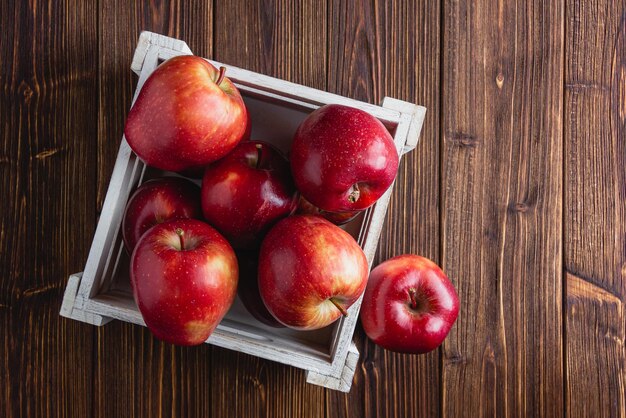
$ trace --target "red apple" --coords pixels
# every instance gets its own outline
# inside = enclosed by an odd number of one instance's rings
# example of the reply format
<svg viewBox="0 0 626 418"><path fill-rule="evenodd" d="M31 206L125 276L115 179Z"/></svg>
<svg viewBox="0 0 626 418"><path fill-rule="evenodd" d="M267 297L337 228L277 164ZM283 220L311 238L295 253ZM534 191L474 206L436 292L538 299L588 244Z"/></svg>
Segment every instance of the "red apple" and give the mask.
<svg viewBox="0 0 626 418"><path fill-rule="evenodd" d="M155 225L173 219L179 219L188 218L201 219L202 215L200 205L200 188L192 182L181 178L167 177L147 181L139 186L131 196L127 204L122 222L122 235L127 250L131 253L140 237L149 229Z"/></svg>
<svg viewBox="0 0 626 418"><path fill-rule="evenodd" d="M260 295L258 281L258 251L239 251L236 253L239 264L239 275L238 294L241 301L248 312L257 320L266 325L274 327L284 327L271 314L267 309L262 300Z"/></svg>
<svg viewBox="0 0 626 418"><path fill-rule="evenodd" d="M135 153L150 166L169 171L181 171L205 165L222 157L232 150L245 134L248 123L247 111L241 96L232 82L224 76L224 67L218 70L204 59L196 56L177 56L166 61L157 68L146 81L129 113L126 123L125 132L126 139Z"/></svg>
<svg viewBox="0 0 626 418"><path fill-rule="evenodd" d="M202 179L206 169L209 164L205 164L198 166L190 167L187 169L180 172L179 173L184 176L194 179ZM245 132L240 142L242 142L250 140L251 128L251 121L248 112L247 123L247 127Z"/></svg>
<svg viewBox="0 0 626 418"><path fill-rule="evenodd" d="M234 301L238 280L238 265L234 252L226 240L214 229L207 224L197 220L184 219L165 222L154 227L144 234L137 244L131 257L130 276L134 297L144 320L149 329L157 338L178 345L196 345L205 341L214 330Z"/></svg>
<svg viewBox="0 0 626 418"><path fill-rule="evenodd" d="M294 211L297 204L297 192L292 180L287 159L274 147L266 143L258 141L248 141L241 143L226 157L206 169L202 182L201 199L202 209L205 219L226 237L235 248L251 248L260 245L261 239L271 226Z"/></svg>
<svg viewBox="0 0 626 418"><path fill-rule="evenodd" d="M365 111L341 105L326 105L311 113L297 129L290 153L292 171L297 188L307 200L320 209L332 212L340 212L362 210L374 204L392 184L397 172L399 159L395 145L389 132L380 121Z"/></svg>
<svg viewBox="0 0 626 418"><path fill-rule="evenodd" d="M340 228L319 216L295 215L281 221L270 230L263 242L260 250L258 279L261 296L270 313L279 321L290 328L308 330L323 328L338 319L342 314L347 315L347 309L358 299L365 289L368 273L368 262L362 250L353 237Z"/></svg>
<svg viewBox="0 0 626 418"><path fill-rule="evenodd" d="M457 318L459 307L458 297L450 280L436 264L426 258L414 255L401 255L393 258L382 263L372 270L360 310L360 316L363 327L368 337L375 343L388 350L406 353L426 353L438 347L444 340Z"/></svg>
<svg viewBox="0 0 626 418"><path fill-rule="evenodd" d="M336 225L342 225L347 223L353 220L362 211L334 212L330 212L319 209L308 201L302 196L300 196L297 209L295 213L299 214L318 215L328 220Z"/></svg>

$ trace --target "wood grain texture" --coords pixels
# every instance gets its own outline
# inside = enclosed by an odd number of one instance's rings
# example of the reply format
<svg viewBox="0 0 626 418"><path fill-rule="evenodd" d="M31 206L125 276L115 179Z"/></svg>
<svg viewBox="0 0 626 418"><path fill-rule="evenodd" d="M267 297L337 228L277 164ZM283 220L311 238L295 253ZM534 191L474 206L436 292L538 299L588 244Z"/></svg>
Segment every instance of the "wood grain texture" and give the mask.
<svg viewBox="0 0 626 418"><path fill-rule="evenodd" d="M0 416L139 416L387 416L626 416L626 310L626 0L502 1L321 1L123 1L117 0L45 2L7 0L0 3L0 195L4 199L0 207ZM99 329L57 316L67 276L83 268L112 170L137 77L128 68L139 33L145 29L184 39L195 53L238 66L373 103L388 95L429 107L420 145L402 162L377 260L408 252L423 254L441 263L460 293L462 313L443 349L420 358L389 353L368 342L359 327L355 336L362 357L349 395L309 386L300 370L210 346L178 348L156 341L146 329L116 321Z"/></svg>
<svg viewBox="0 0 626 418"><path fill-rule="evenodd" d="M326 17L327 13L325 1L306 0L289 1L285 0L233 1L215 0L215 20L214 57L217 61L322 90L326 87L326 67L327 59L326 46L327 26Z"/></svg>
<svg viewBox="0 0 626 418"><path fill-rule="evenodd" d="M288 1L264 1L256 2L215 0L215 34L213 56L217 61L324 90L326 81L326 14L325 3L310 0ZM325 389L306 383L303 371L236 352L215 348L213 354L212 386L216 389L211 392L211 416L289 417L293 416L312 417L324 417Z"/></svg>
<svg viewBox="0 0 626 418"><path fill-rule="evenodd" d="M115 322L97 330L94 378L94 415L102 417L204 416L209 409L208 398L210 392L211 346L194 349L176 348L156 340L146 328ZM99 38L100 42L99 79L98 158L97 208L102 206L122 135L126 116L130 108L137 77L130 69L132 57L141 30L149 30L185 40L191 49L199 55L210 56L212 51L213 6L211 1L124 2L116 0L100 0L99 5Z"/></svg>
<svg viewBox="0 0 626 418"><path fill-rule="evenodd" d="M328 91L373 103L380 103L386 95L426 106L428 110L420 141L416 149L404 157L396 182L385 226L381 235L377 259L374 264L393 256L408 253L418 253L439 262L439 135L440 7L437 2L420 1L374 2L352 2L330 1L329 6L329 38ZM357 345L361 353L361 366L357 371L351 392L347 394L328 392L327 416L383 416L387 417L438 416L440 411L439 397L440 379L438 351L422 356L401 355L385 351L368 341L359 326L356 336Z"/></svg>
<svg viewBox="0 0 626 418"><path fill-rule="evenodd" d="M210 410L211 376L211 346L205 345L194 348L177 347L158 341L145 328L117 321L114 321L98 332L96 357L97 361L94 378L95 386L95 416L110 417L136 416L141 417L179 416L184 417L206 416L206 411Z"/></svg>
<svg viewBox="0 0 626 418"><path fill-rule="evenodd" d="M626 42L626 1L566 1L566 50L568 58L565 67L565 268L567 272L566 313L566 385L569 416L626 416L626 355L624 343L626 335Z"/></svg>
<svg viewBox="0 0 626 418"><path fill-rule="evenodd" d="M90 243L95 215L95 135L97 99L92 93L97 87L97 63L93 47L97 42L97 15L86 2L77 1L70 9L56 2L4 1L0 3L0 86L0 194L3 200L0 211L0 416L53 416L90 415L92 403L91 392L83 389L91 387L92 327L59 317L58 312L68 274L80 268Z"/></svg>
<svg viewBox="0 0 626 418"><path fill-rule="evenodd" d="M458 321L444 344L442 379L443 388L442 401L444 416L559 416L563 414L562 283L561 225L562 211L562 164L563 6L560 2L520 1L468 1L445 1L444 15L443 136L443 265L459 292L461 307Z"/></svg>

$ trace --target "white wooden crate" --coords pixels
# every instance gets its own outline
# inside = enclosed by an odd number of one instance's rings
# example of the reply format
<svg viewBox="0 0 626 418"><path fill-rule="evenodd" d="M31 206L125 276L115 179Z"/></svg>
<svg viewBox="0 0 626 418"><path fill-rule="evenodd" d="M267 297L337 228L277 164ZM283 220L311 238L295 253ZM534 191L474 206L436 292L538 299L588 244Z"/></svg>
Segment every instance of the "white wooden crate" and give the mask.
<svg viewBox="0 0 626 418"><path fill-rule="evenodd" d="M101 214L84 271L70 276L60 312L62 316L100 326L114 319L146 326L133 299L128 276L128 256L123 247L120 232L121 217L130 194L141 182L164 173L146 166L132 151L123 137ZM359 354L352 341L360 304L360 299L348 311L348 315L325 329L307 332L268 327L253 318L237 300L207 342L219 346L300 368L306 370L308 382L343 391L349 391ZM400 155L412 150L417 144L426 110L420 106L386 97L380 107L209 60L216 67L225 66L227 75L239 89L249 110L252 122L252 138L265 140L274 144L284 151L288 151L294 132L302 120L312 111L325 104L336 103L363 109L378 118L391 132ZM130 67L139 77L134 100L147 78L162 61L177 55L193 54L183 41L148 32L142 32ZM391 187L375 205L344 227L354 236L362 247L371 267L390 197Z"/></svg>

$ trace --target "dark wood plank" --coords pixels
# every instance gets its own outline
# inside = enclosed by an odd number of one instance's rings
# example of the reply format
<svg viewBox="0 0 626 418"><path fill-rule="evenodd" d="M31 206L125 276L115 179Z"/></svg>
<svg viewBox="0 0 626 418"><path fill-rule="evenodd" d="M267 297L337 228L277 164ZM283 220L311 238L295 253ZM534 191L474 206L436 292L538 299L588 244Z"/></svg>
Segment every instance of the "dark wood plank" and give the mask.
<svg viewBox="0 0 626 418"><path fill-rule="evenodd" d="M268 0L261 2L215 0L214 58L221 62L319 89L324 89L326 85L326 65L327 61L326 48L326 2L307 0L288 1L284 0Z"/></svg>
<svg viewBox="0 0 626 418"><path fill-rule="evenodd" d="M566 6L565 125L565 267L567 272L566 347L566 395L568 416L626 416L626 355L624 346L626 328L626 170L626 2L601 0L586 2L569 0Z"/></svg>
<svg viewBox="0 0 626 418"><path fill-rule="evenodd" d="M58 313L68 275L79 270L89 248L95 214L95 183L97 98L92 94L97 88L97 13L86 1L76 1L70 8L59 2L3 1L0 5L0 86L0 194L3 199L0 216L0 416L90 416L92 408L91 386L92 370L92 327L59 317Z"/></svg>
<svg viewBox="0 0 626 418"><path fill-rule="evenodd" d="M249 2L245 1L215 1L215 25L214 58L222 62L324 90L326 82L326 3L309 0L294 1ZM301 370L227 350L215 348L213 353L212 386L216 389L211 392L211 410L213 416L288 417L299 416L324 417L324 392L322 388L305 383L305 373Z"/></svg>
<svg viewBox="0 0 626 418"><path fill-rule="evenodd" d="M332 1L329 12L329 54L328 89L333 92L377 104L388 96L427 106L428 111L419 146L405 158L400 168L375 264L396 255L415 252L439 262L439 137L440 9L439 2L419 1L367 2L350 2ZM367 340L359 327L356 337L361 355L361 362L349 395L329 391L327 406L327 416L382 416L387 417L438 416L440 411L439 396L440 388L439 351L422 356L401 355L382 350Z"/></svg>
<svg viewBox="0 0 626 418"><path fill-rule="evenodd" d="M562 208L562 165L563 5L559 2L523 1L487 1L470 2L447 0L444 7L443 114L443 263L459 292L461 307L458 321L444 344L442 379L443 388L442 401L444 416L559 416L563 414L562 282L561 228Z"/></svg>
<svg viewBox="0 0 626 418"><path fill-rule="evenodd" d="M94 385L94 399L97 416L107 417L138 416L204 416L209 409L211 350L209 346L194 348L178 348L156 341L146 329L116 321L98 330L96 345L96 365ZM211 54L213 25L212 2L201 1L125 2L114 0L101 0L99 13L100 70L98 141L98 209L102 206L122 135L126 116L130 106L137 78L129 68L138 37L142 30L149 30L185 40L195 53L206 56Z"/></svg>
<svg viewBox="0 0 626 418"><path fill-rule="evenodd" d="M191 348L177 347L158 341L146 329L117 321L108 325L98 333L94 386L95 416L112 417L135 416L139 417L176 416L184 417L195 416L206 416L210 408L211 378L211 347L207 345Z"/></svg>

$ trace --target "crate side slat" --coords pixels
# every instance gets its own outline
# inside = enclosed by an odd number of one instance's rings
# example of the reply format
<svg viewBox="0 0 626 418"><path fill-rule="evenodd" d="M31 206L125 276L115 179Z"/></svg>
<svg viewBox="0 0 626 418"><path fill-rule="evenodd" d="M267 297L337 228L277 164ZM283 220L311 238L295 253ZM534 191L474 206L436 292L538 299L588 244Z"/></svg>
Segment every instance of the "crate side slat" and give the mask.
<svg viewBox="0 0 626 418"><path fill-rule="evenodd" d="M342 363L344 362L350 346L356 325L363 295L348 309L348 316L339 319L340 323L336 329L331 350L334 366L340 368ZM376 252L380 235L386 216L388 206L395 182L394 182L375 204L371 210L371 217L367 227L367 235L362 247L370 268L371 268ZM397 127L394 142L399 156L402 157L402 150L406 142L408 132L412 117L408 114L401 114L401 120Z"/></svg>
<svg viewBox="0 0 626 418"><path fill-rule="evenodd" d="M331 103L340 104L361 109L386 122L395 124L399 122L401 112L338 95L313 88L290 82L225 64L212 60L207 60L212 64L217 67L223 66L227 69L226 73L228 78L237 83L243 86L247 86L283 97L287 97L306 102L319 106Z"/></svg>

